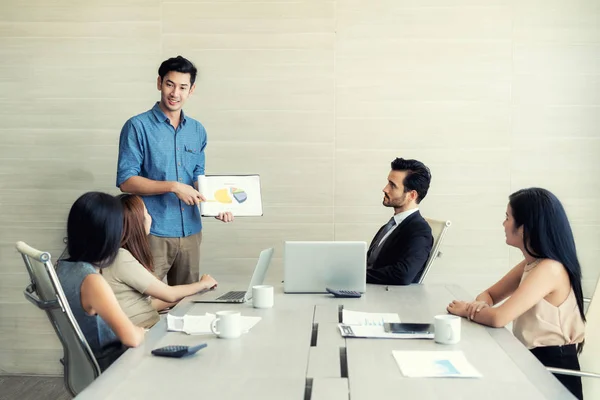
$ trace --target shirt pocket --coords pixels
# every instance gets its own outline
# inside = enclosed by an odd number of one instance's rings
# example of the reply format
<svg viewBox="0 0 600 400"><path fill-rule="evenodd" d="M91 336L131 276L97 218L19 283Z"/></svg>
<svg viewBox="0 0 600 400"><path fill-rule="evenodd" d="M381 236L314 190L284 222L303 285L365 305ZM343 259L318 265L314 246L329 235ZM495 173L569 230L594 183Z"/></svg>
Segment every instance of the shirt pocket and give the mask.
<svg viewBox="0 0 600 400"><path fill-rule="evenodd" d="M184 159L185 169L191 174L199 163L201 152L199 146L191 145L184 145Z"/></svg>

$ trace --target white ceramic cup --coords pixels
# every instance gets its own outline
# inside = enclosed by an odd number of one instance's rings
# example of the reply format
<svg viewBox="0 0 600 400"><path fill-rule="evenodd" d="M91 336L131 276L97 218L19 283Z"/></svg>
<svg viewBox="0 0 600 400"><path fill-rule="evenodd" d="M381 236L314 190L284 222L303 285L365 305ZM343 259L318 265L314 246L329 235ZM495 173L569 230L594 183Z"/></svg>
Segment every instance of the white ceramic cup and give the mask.
<svg viewBox="0 0 600 400"><path fill-rule="evenodd" d="M220 311L216 313L216 319L213 320L211 324L211 331L220 338L231 339L240 337L241 333L241 316L240 312L236 311Z"/></svg>
<svg viewBox="0 0 600 400"><path fill-rule="evenodd" d="M269 285L258 285L252 287L252 300L254 308L269 308L273 307L274 303L274 291L273 286Z"/></svg>
<svg viewBox="0 0 600 400"><path fill-rule="evenodd" d="M434 338L435 342L442 344L455 344L460 341L461 333L461 317L453 315L438 315L434 317L435 336Z"/></svg>

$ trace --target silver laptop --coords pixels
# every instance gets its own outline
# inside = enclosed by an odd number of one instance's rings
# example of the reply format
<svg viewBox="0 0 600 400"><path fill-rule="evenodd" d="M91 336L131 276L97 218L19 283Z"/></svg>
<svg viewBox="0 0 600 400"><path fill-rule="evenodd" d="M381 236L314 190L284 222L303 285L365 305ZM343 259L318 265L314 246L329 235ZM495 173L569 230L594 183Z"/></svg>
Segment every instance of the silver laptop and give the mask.
<svg viewBox="0 0 600 400"><path fill-rule="evenodd" d="M248 287L247 290L233 290L229 291L221 289L219 285L214 291L207 292L193 297L192 302L197 303L244 303L252 298L252 288L253 286L262 284L266 275L274 250L273 248L268 248L261 252Z"/></svg>
<svg viewBox="0 0 600 400"><path fill-rule="evenodd" d="M367 246L366 242L350 241L286 241L284 251L284 293L326 293L326 288L366 292L366 258Z"/></svg>

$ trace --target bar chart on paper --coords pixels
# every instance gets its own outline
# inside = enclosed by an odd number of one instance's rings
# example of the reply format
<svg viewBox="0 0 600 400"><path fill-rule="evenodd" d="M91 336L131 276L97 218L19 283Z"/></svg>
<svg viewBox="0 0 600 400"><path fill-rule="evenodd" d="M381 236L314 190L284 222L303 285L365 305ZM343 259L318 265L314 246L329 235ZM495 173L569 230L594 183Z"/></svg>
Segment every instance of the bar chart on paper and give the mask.
<svg viewBox="0 0 600 400"><path fill-rule="evenodd" d="M237 176L233 175L202 175L198 177L198 190L207 200L199 205L202 216L215 216L222 212L230 212L235 216L263 216L260 182L260 175L241 175Z"/></svg>

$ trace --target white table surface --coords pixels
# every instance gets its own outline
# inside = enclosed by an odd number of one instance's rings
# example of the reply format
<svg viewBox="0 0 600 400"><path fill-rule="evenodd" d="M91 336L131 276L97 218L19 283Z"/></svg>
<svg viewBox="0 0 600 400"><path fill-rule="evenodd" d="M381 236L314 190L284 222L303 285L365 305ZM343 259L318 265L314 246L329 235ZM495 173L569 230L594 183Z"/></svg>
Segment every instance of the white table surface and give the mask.
<svg viewBox="0 0 600 400"><path fill-rule="evenodd" d="M255 309L249 304L194 304L185 299L171 312L176 315L198 314L236 308L244 315L261 316L261 321L239 339L219 339L212 335L189 335L179 332L167 332L164 318L147 333L145 342L138 348L129 350L102 375L79 395L76 399L150 399L203 398L226 400L254 399L301 400L339 399L366 400L407 398L430 399L569 399L574 397L505 329L493 329L462 320L462 341L455 345L440 345L427 340L343 339L337 329L340 307L357 311L386 312L398 313L402 321L431 322L435 315L445 313L445 307L454 298L469 298L458 286L416 285L405 287L389 287L368 285L366 294L361 299L337 299L325 294L285 295L280 287L275 288L275 306L271 309ZM392 350L461 350L484 377L477 379L433 378L407 378L402 375L392 355ZM174 359L151 356L150 350L172 344L194 345L205 341L209 346L190 358Z"/></svg>

